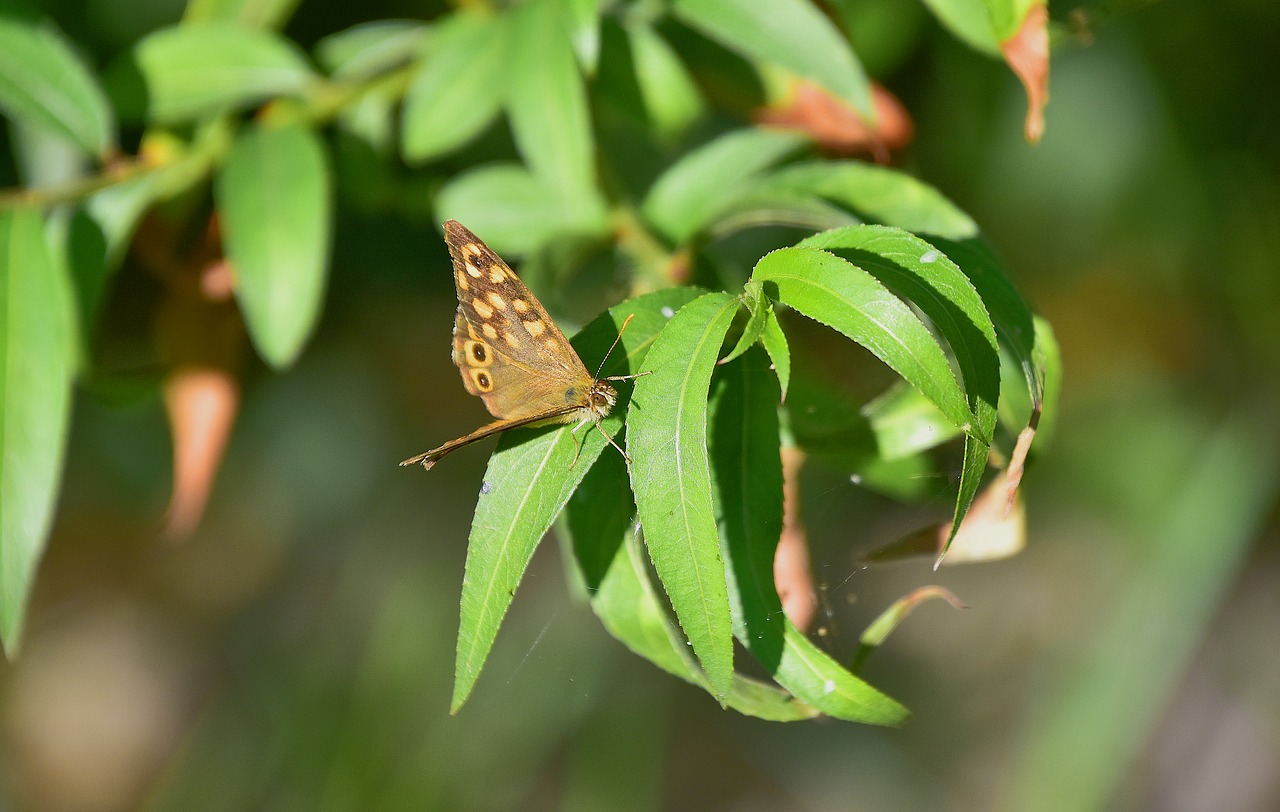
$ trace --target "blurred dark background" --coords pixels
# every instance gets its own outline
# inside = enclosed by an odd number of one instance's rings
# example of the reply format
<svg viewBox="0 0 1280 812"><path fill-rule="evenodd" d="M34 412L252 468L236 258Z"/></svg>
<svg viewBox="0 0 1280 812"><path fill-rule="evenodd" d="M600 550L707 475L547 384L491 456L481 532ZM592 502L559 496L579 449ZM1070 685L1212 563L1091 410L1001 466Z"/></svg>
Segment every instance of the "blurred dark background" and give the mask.
<svg viewBox="0 0 1280 812"><path fill-rule="evenodd" d="M1 805L17 809L1057 809L1280 809L1280 563L1276 501L1280 380L1280 190L1276 51L1280 6L1271 2L1053 4L1055 39L1046 138L1035 148L1021 140L1025 95L1004 66L964 48L915 5L866 0L868 31L854 42L870 73L900 97L915 118L917 140L897 161L971 212L1014 269L1016 283L1058 332L1067 375L1055 443L1026 477L1028 549L1009 561L931 570L928 560L860 570L858 555L937 518L936 507L887 509L846 479L809 471L804 503L824 613L822 643L847 658L865 624L918 584L942 583L971 607L958 613L939 602L923 605L870 660L866 678L914 710L912 723L895 731L822 721L783 726L739 717L624 651L569 592L556 544L547 542L534 559L473 698L456 718L448 715L458 600L469 518L487 454L477 447L427 474L394 464L486 419L448 362L453 299L445 249L426 198L385 207L340 203L330 288L320 328L297 366L281 375L256 365L245 372L243 407L202 528L182 544L160 540L170 474L170 443L158 391L144 386L131 396L77 395L59 514L40 574L21 660L0 667ZM179 0L62 0L46 7L99 64L182 12ZM361 20L431 14L416 3L307 2L286 31L303 45ZM116 304L129 313L127 267Z"/></svg>

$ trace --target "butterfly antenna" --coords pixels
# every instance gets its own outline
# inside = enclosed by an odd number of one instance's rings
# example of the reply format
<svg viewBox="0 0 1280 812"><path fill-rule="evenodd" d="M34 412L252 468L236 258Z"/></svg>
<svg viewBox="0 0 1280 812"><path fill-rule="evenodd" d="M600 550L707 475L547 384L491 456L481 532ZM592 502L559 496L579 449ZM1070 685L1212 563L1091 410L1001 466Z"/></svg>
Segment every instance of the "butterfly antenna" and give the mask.
<svg viewBox="0 0 1280 812"><path fill-rule="evenodd" d="M609 345L609 351L604 353L604 357L600 361L599 369L595 369L595 379L599 381L600 375L604 370L604 365L612 354L614 349L618 347L618 342L622 341L622 330L627 329L627 324L631 324L631 319L636 318L636 314L632 313L622 324L622 328L618 330L618 337L613 339L612 345Z"/></svg>

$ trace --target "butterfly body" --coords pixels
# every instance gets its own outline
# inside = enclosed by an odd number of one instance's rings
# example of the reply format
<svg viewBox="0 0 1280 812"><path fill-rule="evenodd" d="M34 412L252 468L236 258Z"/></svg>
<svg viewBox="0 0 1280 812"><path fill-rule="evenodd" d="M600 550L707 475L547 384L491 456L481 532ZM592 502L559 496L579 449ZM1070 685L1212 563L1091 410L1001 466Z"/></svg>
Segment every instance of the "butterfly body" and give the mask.
<svg viewBox="0 0 1280 812"><path fill-rule="evenodd" d="M617 403L617 393L607 381L591 374L540 303L501 258L456 220L444 223L445 238L450 252L459 305L454 325L452 359L459 370L466 390L480 399L496 420L465 436L402 462L402 466L420 463L427 468L452 451L489 436L512 428L560 423L599 424Z"/></svg>

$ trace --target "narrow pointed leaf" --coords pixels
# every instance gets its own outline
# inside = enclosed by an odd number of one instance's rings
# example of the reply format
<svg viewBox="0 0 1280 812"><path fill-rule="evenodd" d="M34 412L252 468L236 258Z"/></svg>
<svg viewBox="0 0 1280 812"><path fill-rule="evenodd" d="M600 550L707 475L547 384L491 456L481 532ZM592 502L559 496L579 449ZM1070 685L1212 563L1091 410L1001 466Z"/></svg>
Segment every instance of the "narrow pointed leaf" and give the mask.
<svg viewBox="0 0 1280 812"><path fill-rule="evenodd" d="M963 272L938 249L908 232L884 226L854 226L814 235L799 245L829 250L857 265L921 310L949 344L959 367L975 426L966 439L964 460L951 531L953 537L980 487L996 417L1000 386L1000 362L994 326L978 293Z"/></svg>
<svg viewBox="0 0 1280 812"><path fill-rule="evenodd" d="M515 430L503 436L488 466L472 525L462 595L452 708L455 713L469 696L496 637L497 631L536 546L608 443L595 428L581 437L581 452L574 464L575 442L568 428ZM636 314L606 366L604 375L620 374L639 365L668 319L663 310L676 311L698 294L690 289L670 289L623 303L592 322L571 341L585 363L593 368L608 349L628 315ZM619 388L619 402L600 428L612 435L620 431L628 399L625 385Z"/></svg>
<svg viewBox="0 0 1280 812"><path fill-rule="evenodd" d="M786 617L773 582L774 557L782 527L783 497L777 407L780 392L760 350L753 350L734 363L718 369L712 401L711 443L718 525L728 559L729 593L733 602L734 634L777 682L801 700L827 714L845 720L879 724L899 724L907 718L906 709L853 675L812 644Z"/></svg>
<svg viewBox="0 0 1280 812"><path fill-rule="evenodd" d="M297 357L317 320L324 295L331 235L331 181L323 148L316 134L302 125L274 128L250 125L237 137L216 179L216 196L222 219L225 247L237 280L236 292L253 342L264 359L275 367L286 367Z"/></svg>
<svg viewBox="0 0 1280 812"><path fill-rule="evenodd" d="M590 593L591 606L608 631L628 648L673 675L710 692L711 688L648 575L624 463L618 454L601 456L570 499L567 509L568 525L578 566ZM790 721L813 717L818 712L774 686L735 674L725 705L743 714L774 721Z"/></svg>
<svg viewBox="0 0 1280 812"><path fill-rule="evenodd" d="M707 395L712 372L738 302L726 293L710 293L685 306L666 326L646 359L644 369L653 373L637 380L628 420L627 447L633 461L631 472L632 488L652 561L684 631L718 699L726 696L733 676L732 637L724 568L715 527L707 449Z"/></svg>
<svg viewBox="0 0 1280 812"><path fill-rule="evenodd" d="M840 257L818 249L797 247L778 250L763 257L753 271L753 279L764 283L766 293L811 318L835 329L868 349L924 394L958 427L967 432L973 431L973 419L963 391L953 373L941 346L916 314L871 275Z"/></svg>
<svg viewBox="0 0 1280 812"><path fill-rule="evenodd" d="M40 216L31 210L0 211L0 635L6 653L13 657L20 645L22 626L35 572L44 549L55 506L69 416L74 332L67 284L49 250Z"/></svg>

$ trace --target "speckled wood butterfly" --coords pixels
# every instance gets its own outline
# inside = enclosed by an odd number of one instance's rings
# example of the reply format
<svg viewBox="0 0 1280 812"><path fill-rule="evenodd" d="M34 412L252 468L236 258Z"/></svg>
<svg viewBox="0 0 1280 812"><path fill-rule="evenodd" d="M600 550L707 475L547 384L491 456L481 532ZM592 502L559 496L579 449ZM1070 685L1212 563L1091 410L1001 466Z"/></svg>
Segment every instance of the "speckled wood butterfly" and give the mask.
<svg viewBox="0 0 1280 812"><path fill-rule="evenodd" d="M469 393L481 398L486 408L497 420L428 452L403 460L402 467L420 462L427 470L449 453L477 441L512 428L557 423L579 422L574 432L591 422L599 426L615 404L618 395L608 381L630 379L637 375L602 378L587 371L579 356L536 298L498 255L460 223L451 219L444 223L445 238L451 255L459 305L453 332L452 358ZM612 437L600 430L611 444L627 458Z"/></svg>

